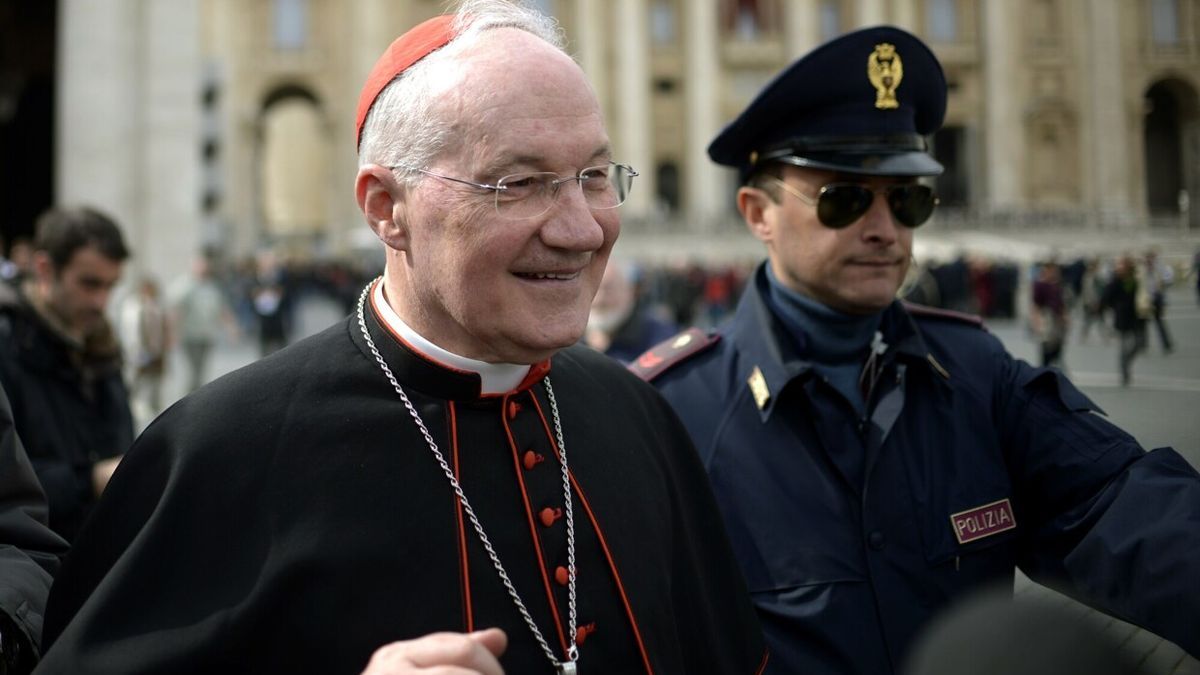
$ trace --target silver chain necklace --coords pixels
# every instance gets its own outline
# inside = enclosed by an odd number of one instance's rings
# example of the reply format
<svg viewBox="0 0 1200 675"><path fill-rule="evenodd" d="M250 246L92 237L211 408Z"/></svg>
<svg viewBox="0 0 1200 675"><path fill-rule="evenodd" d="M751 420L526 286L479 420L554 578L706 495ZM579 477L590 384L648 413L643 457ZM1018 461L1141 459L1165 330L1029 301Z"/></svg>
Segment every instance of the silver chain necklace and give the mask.
<svg viewBox="0 0 1200 675"><path fill-rule="evenodd" d="M420 416L378 350L365 324L364 313L365 300L375 281L364 287L357 305L357 320L366 343L381 369L401 399L443 471L492 562L499 577L522 617L549 660L560 675L576 675L579 655L577 641L576 584L573 513L567 459L559 414L553 390L548 376L543 380L551 410L562 474L567 536L569 619L570 644L568 648L566 661L559 661L531 616L516 590L457 479Z"/></svg>

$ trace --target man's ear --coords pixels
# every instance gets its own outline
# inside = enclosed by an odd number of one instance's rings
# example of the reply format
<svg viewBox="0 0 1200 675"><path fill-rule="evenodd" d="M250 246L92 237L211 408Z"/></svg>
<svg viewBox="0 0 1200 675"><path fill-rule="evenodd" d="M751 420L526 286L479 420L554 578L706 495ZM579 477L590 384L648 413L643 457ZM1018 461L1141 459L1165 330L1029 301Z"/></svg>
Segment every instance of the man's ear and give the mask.
<svg viewBox="0 0 1200 675"><path fill-rule="evenodd" d="M395 251L406 251L409 243L407 226L403 219L403 208L407 194L406 188L397 181L392 171L377 164L370 164L360 168L356 178L355 187L356 200L368 225L381 241Z"/></svg>
<svg viewBox="0 0 1200 675"><path fill-rule="evenodd" d="M750 233L765 244L773 240L773 220L768 217L768 212L774 203L767 192L759 188L744 186L738 189L736 197L737 207Z"/></svg>

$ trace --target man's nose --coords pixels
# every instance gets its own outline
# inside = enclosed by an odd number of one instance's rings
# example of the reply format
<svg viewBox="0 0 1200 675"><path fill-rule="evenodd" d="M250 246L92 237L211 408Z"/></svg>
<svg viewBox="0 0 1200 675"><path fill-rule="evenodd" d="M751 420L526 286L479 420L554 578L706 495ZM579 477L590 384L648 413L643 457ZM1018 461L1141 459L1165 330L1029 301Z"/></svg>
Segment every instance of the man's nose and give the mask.
<svg viewBox="0 0 1200 675"><path fill-rule="evenodd" d="M541 237L546 246L568 250L591 251L599 249L604 243L604 229L596 216L596 212L586 203L579 181L569 181L559 186L556 202L545 216L546 220L541 230ZM613 213L611 217L616 218L617 214ZM616 208L606 210L615 212Z"/></svg>
<svg viewBox="0 0 1200 675"><path fill-rule="evenodd" d="M886 191L881 190L875 192L871 206L863 217L862 236L867 239L889 243L897 239L899 225L888 204L888 197Z"/></svg>

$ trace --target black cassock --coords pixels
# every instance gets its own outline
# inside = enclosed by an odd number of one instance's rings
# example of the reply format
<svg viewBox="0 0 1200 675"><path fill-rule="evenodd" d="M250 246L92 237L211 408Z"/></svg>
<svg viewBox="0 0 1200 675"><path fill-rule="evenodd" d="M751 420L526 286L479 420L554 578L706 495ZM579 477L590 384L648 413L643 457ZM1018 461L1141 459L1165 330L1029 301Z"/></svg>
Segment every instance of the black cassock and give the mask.
<svg viewBox="0 0 1200 675"><path fill-rule="evenodd" d="M499 625L510 637L502 663L509 675L552 673L552 666L516 609L428 445L367 347L354 318L214 382L172 407L149 427L126 456L55 583L46 619L44 673L359 673L376 647L436 631L467 631ZM571 479L576 543L580 673L756 673L766 657L761 634L700 464L684 429L659 395L613 360L577 346L534 368L522 387L505 395L479 396L479 376L445 368L418 355L389 332L370 309L365 314L374 341L420 413L467 495L522 599L559 660L568 642L567 544L561 466L553 446L554 424L542 377L547 371L559 406Z"/></svg>

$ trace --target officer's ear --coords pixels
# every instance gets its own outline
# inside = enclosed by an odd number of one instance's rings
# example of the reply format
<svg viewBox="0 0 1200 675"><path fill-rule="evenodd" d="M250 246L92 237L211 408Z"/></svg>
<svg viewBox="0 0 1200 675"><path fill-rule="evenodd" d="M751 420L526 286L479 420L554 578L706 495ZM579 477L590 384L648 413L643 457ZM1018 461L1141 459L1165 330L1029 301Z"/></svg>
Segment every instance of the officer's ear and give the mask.
<svg viewBox="0 0 1200 675"><path fill-rule="evenodd" d="M765 243L773 240L773 219L768 217L768 212L775 203L770 194L761 188L750 186L742 186L738 191L736 196L737 206L749 231L754 236Z"/></svg>
<svg viewBox="0 0 1200 675"><path fill-rule="evenodd" d="M407 251L409 244L409 235L405 213L405 208L409 193L407 186L397 179L393 171L377 164L369 164L360 168L356 178L355 187L356 200L368 225L381 241L394 251Z"/></svg>

